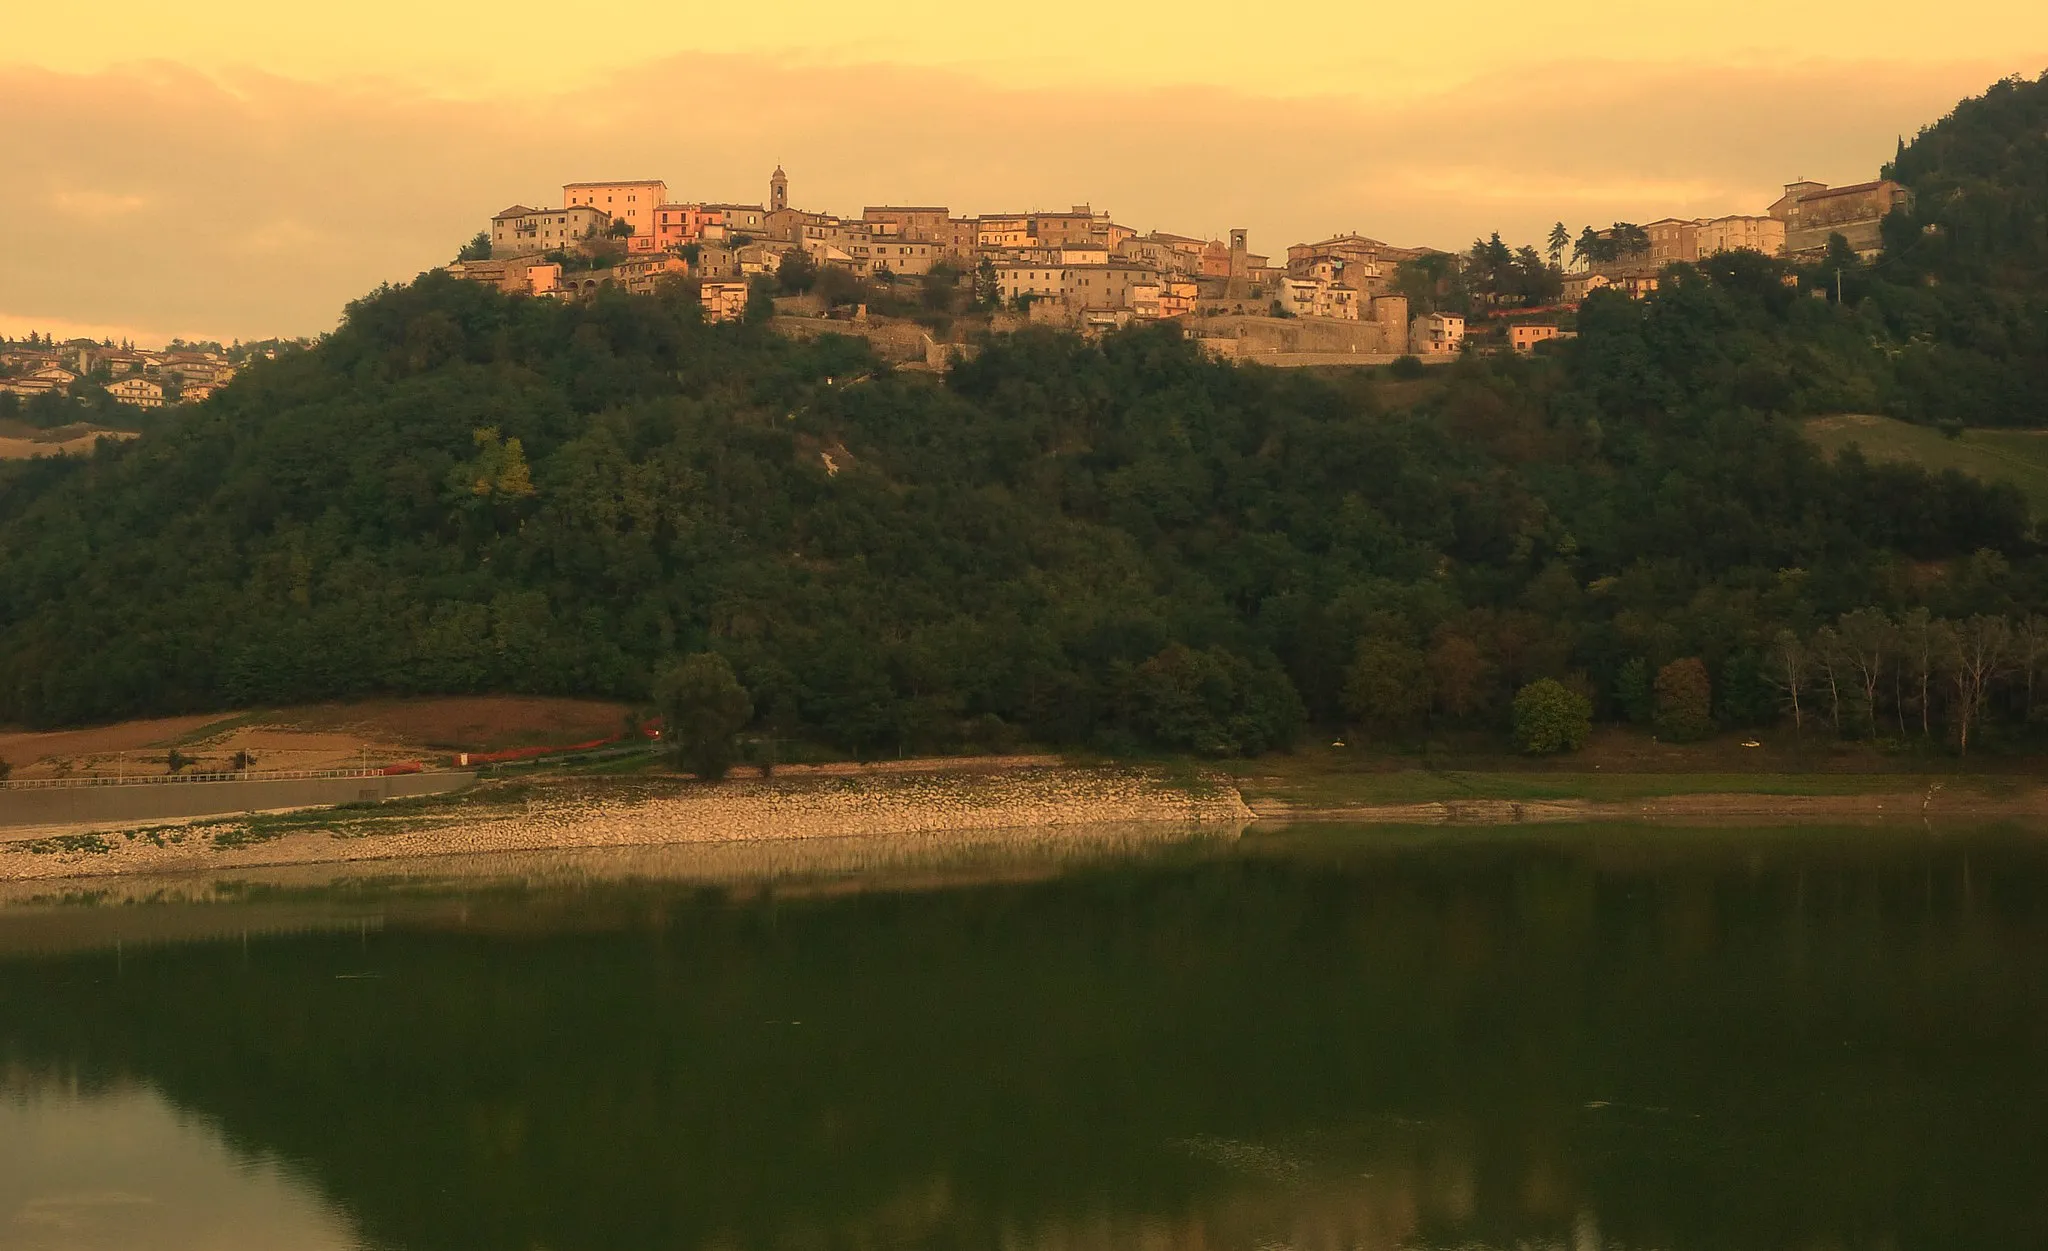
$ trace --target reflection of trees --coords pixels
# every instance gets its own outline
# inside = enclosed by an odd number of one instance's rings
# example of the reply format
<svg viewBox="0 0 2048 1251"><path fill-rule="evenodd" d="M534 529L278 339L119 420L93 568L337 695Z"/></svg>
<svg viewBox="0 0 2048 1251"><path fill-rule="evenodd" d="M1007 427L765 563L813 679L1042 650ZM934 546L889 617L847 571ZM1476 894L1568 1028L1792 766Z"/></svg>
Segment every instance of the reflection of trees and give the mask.
<svg viewBox="0 0 2048 1251"><path fill-rule="evenodd" d="M254 1144L301 1159L374 1235L406 1248L852 1245L1389 1247L1412 1241L1571 1242L1591 1211L1610 1240L1675 1248L1889 1239L1897 1245L2041 1245L2045 1218L2024 1200L2048 1153L2016 1092L2039 1091L2027 1042L2047 1026L2048 941L2034 904L2044 865L2030 846L1802 833L1785 839L1613 831L1566 844L1484 836L1409 842L1389 835L1260 835L1233 849L1182 849L1141 868L1094 864L1060 877L907 893L780 896L644 883L564 889L538 901L582 922L537 934L507 923L537 906L518 891L473 890L459 912L433 900L393 906L387 932L205 947L130 954L117 982L99 955L0 966L0 1046L29 1062L143 1076Z"/></svg>

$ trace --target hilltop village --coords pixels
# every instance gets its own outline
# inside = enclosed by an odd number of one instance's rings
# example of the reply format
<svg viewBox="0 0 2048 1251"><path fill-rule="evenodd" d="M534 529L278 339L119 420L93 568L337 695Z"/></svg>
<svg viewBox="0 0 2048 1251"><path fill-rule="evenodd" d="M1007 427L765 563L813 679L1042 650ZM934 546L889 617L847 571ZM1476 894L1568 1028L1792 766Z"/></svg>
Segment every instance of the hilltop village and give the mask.
<svg viewBox="0 0 2048 1251"><path fill-rule="evenodd" d="M539 297L577 299L609 287L644 293L671 281L692 285L711 321L775 315L779 327L799 329L806 318L848 322L898 360L967 350L955 313L980 310L996 328L1043 323L1092 333L1146 320L1175 319L1216 356L1303 364L1448 359L1480 341L1521 352L1570 333L1571 310L1591 292L1608 287L1638 297L1655 290L1664 267L1738 249L1797 259L1819 258L1837 235L1866 258L1880 250L1879 221L1907 195L1897 183L1881 180L1841 188L1795 181L1761 214L1587 227L1575 238L1559 222L1546 249L1510 249L1495 236L1463 254L1394 245L1355 232L1288 246L1283 258L1255 252L1245 229L1220 239L1132 229L1092 206L960 216L943 206L867 205L857 217L791 207L791 180L778 166L760 204L676 200L663 180L580 182L562 186L559 207L511 206L494 216L448 269L456 276Z"/></svg>
<svg viewBox="0 0 2048 1251"><path fill-rule="evenodd" d="M1283 258L1255 252L1243 228L1222 239L1135 230L1090 205L959 217L943 206L867 206L855 217L791 207L789 177L777 167L761 204L674 200L663 180L571 183L556 207L509 206L466 244L447 272L513 294L580 300L610 287L641 294L675 282L693 291L712 322L765 317L784 333L850 332L867 338L885 360L936 367L972 349L974 331L1047 324L1093 334L1135 322L1172 319L1215 356L1280 364L1376 364L1407 356L1437 363L1478 348L1526 352L1573 333L1575 307L1595 290L1612 289L1638 298L1656 289L1666 266L1741 249L1794 260L1818 260L1836 237L1866 260L1881 251L1880 221L1908 198L1901 184L1883 179L1845 187L1795 181L1761 214L1588 227L1573 237L1560 221L1541 250L1509 247L1496 235L1463 253L1397 246L1355 232L1288 246ZM304 344L173 344L159 352L104 340L31 337L0 343L0 419L28 404L97 397L142 410L204 401L246 361Z"/></svg>

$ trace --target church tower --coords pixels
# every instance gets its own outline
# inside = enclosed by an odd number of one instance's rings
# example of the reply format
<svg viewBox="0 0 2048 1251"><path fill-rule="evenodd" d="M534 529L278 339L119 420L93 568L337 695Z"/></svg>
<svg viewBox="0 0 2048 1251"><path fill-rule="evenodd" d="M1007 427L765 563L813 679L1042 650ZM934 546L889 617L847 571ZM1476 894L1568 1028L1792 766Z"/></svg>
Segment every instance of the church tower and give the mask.
<svg viewBox="0 0 2048 1251"><path fill-rule="evenodd" d="M770 193L768 207L771 212L786 209L788 205L788 177L778 164L770 179Z"/></svg>

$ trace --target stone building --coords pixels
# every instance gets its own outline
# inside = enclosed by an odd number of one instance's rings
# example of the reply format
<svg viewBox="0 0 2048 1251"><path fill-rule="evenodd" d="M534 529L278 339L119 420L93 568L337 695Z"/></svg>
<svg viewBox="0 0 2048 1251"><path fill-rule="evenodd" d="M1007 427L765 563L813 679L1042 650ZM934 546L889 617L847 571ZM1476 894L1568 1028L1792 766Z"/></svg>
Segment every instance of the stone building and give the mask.
<svg viewBox="0 0 2048 1251"><path fill-rule="evenodd" d="M876 235L890 235L908 240L950 245L954 239L953 219L946 207L866 206L862 213L863 219L876 229Z"/></svg>
<svg viewBox="0 0 2048 1251"><path fill-rule="evenodd" d="M612 220L607 210L589 205L578 205L555 209L537 209L515 204L493 217L489 231L493 259L544 253L568 247L608 229Z"/></svg>
<svg viewBox="0 0 2048 1251"><path fill-rule="evenodd" d="M1768 208L1769 216L1784 223L1786 252L1795 256L1811 256L1825 252L1830 235L1839 233L1860 256L1868 259L1882 252L1881 221L1888 213L1909 203L1910 193L1900 184L1888 179L1835 188L1807 180L1786 185L1784 194Z"/></svg>
<svg viewBox="0 0 2048 1251"><path fill-rule="evenodd" d="M1786 236L1785 223L1773 217L1736 215L1700 221L1696 231L1695 248L1696 258L1704 258L1723 252L1741 250L1753 250L1768 256L1782 256L1785 250Z"/></svg>

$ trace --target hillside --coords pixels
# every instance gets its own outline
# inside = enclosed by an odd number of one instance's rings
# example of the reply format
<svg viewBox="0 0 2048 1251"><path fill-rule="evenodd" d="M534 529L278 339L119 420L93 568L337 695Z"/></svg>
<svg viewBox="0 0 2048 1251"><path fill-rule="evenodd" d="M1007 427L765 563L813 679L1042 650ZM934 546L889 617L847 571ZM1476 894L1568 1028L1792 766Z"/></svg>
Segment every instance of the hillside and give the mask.
<svg viewBox="0 0 2048 1251"><path fill-rule="evenodd" d="M1000 339L946 378L891 373L851 340L793 343L753 327L704 326L683 298L613 296L580 306L514 299L435 275L363 299L318 349L254 367L213 400L113 452L0 466L0 720L59 723L385 694L503 692L642 699L658 663L703 648L727 655L754 697L756 728L870 754L1035 742L1227 752L1285 743L1306 719L1397 741L1425 732L1500 731L1513 690L1541 675L1582 684L1607 716L1638 711L1634 675L1689 655L1705 659L1724 724L1775 720L1781 700L1766 678L1773 638L1866 605L1962 617L2048 603L2023 504L2011 489L1857 460L1829 466L1775 412L1837 404L1847 383L1799 376L1783 354L1847 316L1813 301L1779 299L1776 277L1745 261L1675 283L1657 302L1592 301L1573 352L1560 361L1476 361L1450 368L1434 393L1392 413L1364 386L1210 362L1167 327L1085 341L1041 332Z"/></svg>
<svg viewBox="0 0 2048 1251"><path fill-rule="evenodd" d="M1925 129L1901 150L1886 171L1913 191L1913 206L1885 222L1886 256L1867 272L1853 267L1844 285L1867 323L1885 340L1895 389L1883 411L1923 423L1952 422L1970 426L2048 426L2048 230L2048 74L2037 80L2004 80Z"/></svg>
<svg viewBox="0 0 2048 1251"><path fill-rule="evenodd" d="M1972 429L1948 433L1933 428L1868 414L1845 414L1808 418L1801 427L1808 438L1826 453L1835 454L1853 445L1871 460L1909 463L1936 472L1952 469L1984 481L2008 483L2021 492L2035 517L2048 517L2048 431L2025 429Z"/></svg>

